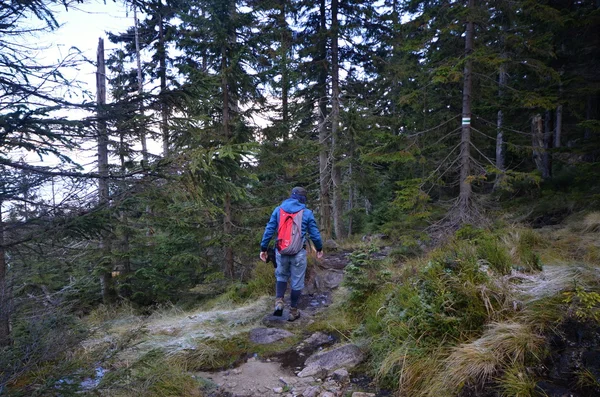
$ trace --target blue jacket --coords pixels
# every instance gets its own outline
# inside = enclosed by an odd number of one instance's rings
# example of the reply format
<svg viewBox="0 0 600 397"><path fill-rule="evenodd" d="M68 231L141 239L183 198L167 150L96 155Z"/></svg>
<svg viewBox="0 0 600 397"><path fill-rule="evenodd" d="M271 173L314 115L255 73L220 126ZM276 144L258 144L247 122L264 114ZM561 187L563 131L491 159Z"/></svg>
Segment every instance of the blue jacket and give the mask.
<svg viewBox="0 0 600 397"><path fill-rule="evenodd" d="M277 234L278 229L280 208L289 213L296 213L303 209L304 209L302 220L302 233L303 243L306 242L307 233L318 251L322 251L322 242L320 233L312 211L306 208L306 206L295 199L290 198L283 201L281 205L275 208L266 226L261 243L261 250L266 251L272 237Z"/></svg>

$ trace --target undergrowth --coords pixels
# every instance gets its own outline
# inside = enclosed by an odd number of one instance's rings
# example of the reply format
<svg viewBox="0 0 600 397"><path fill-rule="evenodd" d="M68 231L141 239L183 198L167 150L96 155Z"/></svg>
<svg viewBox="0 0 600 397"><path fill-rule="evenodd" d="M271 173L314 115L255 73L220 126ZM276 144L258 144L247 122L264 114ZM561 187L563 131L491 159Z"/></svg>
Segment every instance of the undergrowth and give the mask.
<svg viewBox="0 0 600 397"><path fill-rule="evenodd" d="M600 298L598 284L591 281L582 286L570 288L563 282L560 292L527 299L511 280L529 279L543 269L541 253L548 255L553 248L540 233L526 228L508 228L493 231L467 226L458 230L454 239L424 256L411 259L400 254L390 263L372 258L368 246L354 254L346 271L345 284L350 289L348 299L340 308L361 323L352 333L353 340L364 345L370 353L368 368L381 387L397 390L399 395L422 396L457 396L466 388L472 393L490 387L502 396L539 396L537 368L547 353L547 339L559 324L570 318L599 323ZM582 372L579 377L582 383L590 384L592 378ZM578 279L578 271L563 273ZM596 233L590 228L586 233Z"/></svg>

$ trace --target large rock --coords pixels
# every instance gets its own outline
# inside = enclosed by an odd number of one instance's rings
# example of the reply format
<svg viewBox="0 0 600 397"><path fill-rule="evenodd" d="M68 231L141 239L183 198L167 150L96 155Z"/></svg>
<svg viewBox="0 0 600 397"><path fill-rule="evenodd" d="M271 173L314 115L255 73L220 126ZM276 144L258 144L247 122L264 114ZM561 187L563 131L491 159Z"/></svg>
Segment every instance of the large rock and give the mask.
<svg viewBox="0 0 600 397"><path fill-rule="evenodd" d="M261 344L269 344L275 342L279 340L293 336L294 334L286 330L277 328L256 328L251 330L249 336L250 340L254 343Z"/></svg>
<svg viewBox="0 0 600 397"><path fill-rule="evenodd" d="M305 368L297 375L300 377L312 376L326 372L327 374L340 368L350 368L354 367L363 361L364 355L360 349L356 345L350 344L346 344L332 349L316 353L308 358L305 363Z"/></svg>

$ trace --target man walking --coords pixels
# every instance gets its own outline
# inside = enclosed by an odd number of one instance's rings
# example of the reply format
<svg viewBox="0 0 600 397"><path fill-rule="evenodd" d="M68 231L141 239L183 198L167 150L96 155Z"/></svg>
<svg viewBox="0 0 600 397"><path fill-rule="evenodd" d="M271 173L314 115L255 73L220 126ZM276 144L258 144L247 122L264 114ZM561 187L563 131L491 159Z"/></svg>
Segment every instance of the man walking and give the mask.
<svg viewBox="0 0 600 397"><path fill-rule="evenodd" d="M274 316L282 316L284 305L284 296L289 278L291 283L291 306L288 321L293 321L301 316L297 306L302 292L307 264L306 242L307 234L314 244L317 251L317 258L322 258L322 240L312 211L306 208L306 190L301 187L293 187L290 198L283 201L281 205L275 208L265 229L261 244L260 259L266 262L268 246L271 239L276 233L276 260L277 266L275 271L276 281L276 299Z"/></svg>

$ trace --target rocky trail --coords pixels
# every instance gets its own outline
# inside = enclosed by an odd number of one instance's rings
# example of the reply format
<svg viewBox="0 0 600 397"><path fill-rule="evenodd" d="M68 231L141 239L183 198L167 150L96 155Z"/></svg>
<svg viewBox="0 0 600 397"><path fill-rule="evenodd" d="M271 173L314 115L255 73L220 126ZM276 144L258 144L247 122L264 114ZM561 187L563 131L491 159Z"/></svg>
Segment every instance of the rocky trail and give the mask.
<svg viewBox="0 0 600 397"><path fill-rule="evenodd" d="M249 333L250 341L256 344L271 344L299 334L304 336L301 342L290 348L266 357L261 357L256 354L248 358L236 367L214 372L200 372L195 375L211 382L209 389L212 396L244 397L248 396L278 397L276 396L333 397L350 395L354 397L366 397L386 394L377 391L364 376L353 374L352 370L364 360L364 354L358 347L321 332L311 333L305 331L317 315L325 310L332 302L332 291L339 286L343 278L343 270L348 262L348 252L337 252L328 255L308 272L304 293L299 304L301 317L293 322L288 322L289 292L286 296L286 309L281 317L276 317L268 313L261 319L261 326L251 329Z"/></svg>

